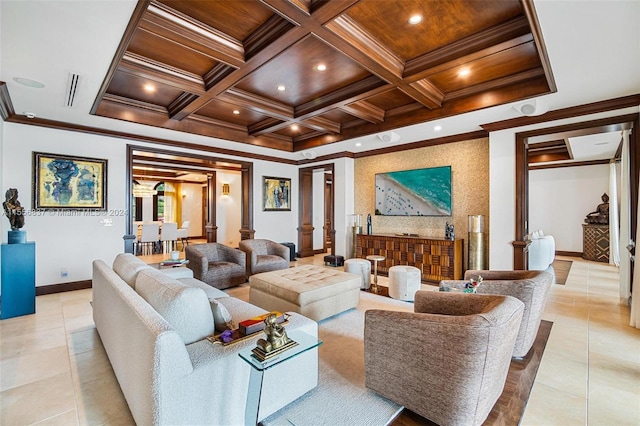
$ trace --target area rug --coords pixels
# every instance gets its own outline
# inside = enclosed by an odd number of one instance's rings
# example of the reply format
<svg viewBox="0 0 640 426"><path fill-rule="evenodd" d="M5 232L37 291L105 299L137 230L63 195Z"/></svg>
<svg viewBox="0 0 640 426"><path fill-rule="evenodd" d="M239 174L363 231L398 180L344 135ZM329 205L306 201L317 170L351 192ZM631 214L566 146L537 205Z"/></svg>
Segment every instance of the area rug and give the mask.
<svg viewBox="0 0 640 426"><path fill-rule="evenodd" d="M367 293L361 292L359 305L355 308L319 322L319 338L324 342L319 349L319 385L296 401L261 422L265 426L314 425L312 426L359 425L383 426L393 420L402 409L400 405L394 403L365 388L364 383L364 345L363 341L364 319L364 311L371 309L385 309L403 311L413 311L413 304L399 301Z"/></svg>
<svg viewBox="0 0 640 426"><path fill-rule="evenodd" d="M554 284L559 284L563 285L565 284L572 265L572 261L562 260L554 260L549 270L554 276Z"/></svg>

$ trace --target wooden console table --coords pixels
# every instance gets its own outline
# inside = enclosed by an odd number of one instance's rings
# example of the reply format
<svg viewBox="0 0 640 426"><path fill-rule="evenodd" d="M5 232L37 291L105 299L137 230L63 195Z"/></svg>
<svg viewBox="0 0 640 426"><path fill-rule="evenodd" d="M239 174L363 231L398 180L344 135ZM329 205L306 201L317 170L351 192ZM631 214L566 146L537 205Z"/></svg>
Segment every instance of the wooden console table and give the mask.
<svg viewBox="0 0 640 426"><path fill-rule="evenodd" d="M416 236L374 235L358 234L356 244L356 257L365 258L369 255L379 255L384 256L386 260L378 262L378 272L387 275L390 267L398 265L406 265L416 267L421 271L421 277L422 281L438 283L443 280L463 279L463 263L464 239L449 240Z"/></svg>

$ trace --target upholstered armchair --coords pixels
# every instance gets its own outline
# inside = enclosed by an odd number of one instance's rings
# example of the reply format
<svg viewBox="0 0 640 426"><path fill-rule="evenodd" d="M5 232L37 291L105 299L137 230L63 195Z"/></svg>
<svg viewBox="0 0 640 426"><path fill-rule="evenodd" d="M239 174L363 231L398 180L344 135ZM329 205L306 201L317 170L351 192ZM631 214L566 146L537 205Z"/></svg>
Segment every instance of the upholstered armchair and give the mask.
<svg viewBox="0 0 640 426"><path fill-rule="evenodd" d="M510 364L511 356L523 310L523 303L512 297L426 291L418 291L415 297L414 312L375 310L366 311L364 331L365 381L366 387L424 417L442 426L453 425L480 425L487 417L503 390Z"/></svg>
<svg viewBox="0 0 640 426"><path fill-rule="evenodd" d="M442 291L448 288L463 289L466 282L472 278L483 277L483 281L477 288L477 294L509 295L521 300L525 305L523 317L512 356L519 358L524 357L530 350L536 338L550 288L554 278L550 273L543 271L528 271L522 270L508 271L469 270L465 274L465 281L443 281L439 284Z"/></svg>
<svg viewBox="0 0 640 426"><path fill-rule="evenodd" d="M290 249L285 246L267 239L250 239L239 241L239 248L246 253L247 263L247 276L253 275L258 273L289 268L290 262Z"/></svg>
<svg viewBox="0 0 640 426"><path fill-rule="evenodd" d="M217 243L207 243L205 244L193 244L185 247L185 254L188 261L187 267L191 269L195 278L204 282L218 289L223 289L239 285L247 281L245 273L246 268L245 253L239 250Z"/></svg>

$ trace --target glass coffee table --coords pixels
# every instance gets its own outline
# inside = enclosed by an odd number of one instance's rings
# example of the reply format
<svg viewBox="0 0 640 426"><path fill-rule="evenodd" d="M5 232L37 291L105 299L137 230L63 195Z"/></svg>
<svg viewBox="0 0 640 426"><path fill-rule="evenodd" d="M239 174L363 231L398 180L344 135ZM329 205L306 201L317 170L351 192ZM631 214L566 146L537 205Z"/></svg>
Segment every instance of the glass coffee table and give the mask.
<svg viewBox="0 0 640 426"><path fill-rule="evenodd" d="M288 337L297 343L297 345L261 362L253 352L251 348L243 350L238 355L251 366L249 386L245 411L245 425L249 425L254 426L258 424L258 419L260 399L262 391L264 372L269 369L275 366L292 359L301 354L317 347L324 342L300 330L294 330L287 333Z"/></svg>

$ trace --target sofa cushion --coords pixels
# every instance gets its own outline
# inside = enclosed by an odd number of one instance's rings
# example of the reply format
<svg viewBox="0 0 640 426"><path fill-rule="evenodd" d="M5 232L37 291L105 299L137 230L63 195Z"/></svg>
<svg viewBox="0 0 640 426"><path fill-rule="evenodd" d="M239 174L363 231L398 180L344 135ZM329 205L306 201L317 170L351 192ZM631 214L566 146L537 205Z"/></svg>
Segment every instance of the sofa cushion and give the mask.
<svg viewBox="0 0 640 426"><path fill-rule="evenodd" d="M113 263L113 269L120 278L133 288L135 288L135 283L139 272L145 269L149 269L151 267L131 253L121 253L116 256Z"/></svg>
<svg viewBox="0 0 640 426"><path fill-rule="evenodd" d="M213 334L214 330L214 322L208 297L202 289L185 285L155 269L150 268L139 272L135 284L135 290L161 315L165 318L186 344L195 342Z"/></svg>
<svg viewBox="0 0 640 426"><path fill-rule="evenodd" d="M208 299L216 299L230 296L226 293L199 280L194 278L178 278L178 281L188 286L197 288L201 288L207 295Z"/></svg>
<svg viewBox="0 0 640 426"><path fill-rule="evenodd" d="M220 303L215 299L210 299L210 304L214 322L215 329L220 332L224 331L228 329L235 329L234 325L232 322L232 317L226 307Z"/></svg>

